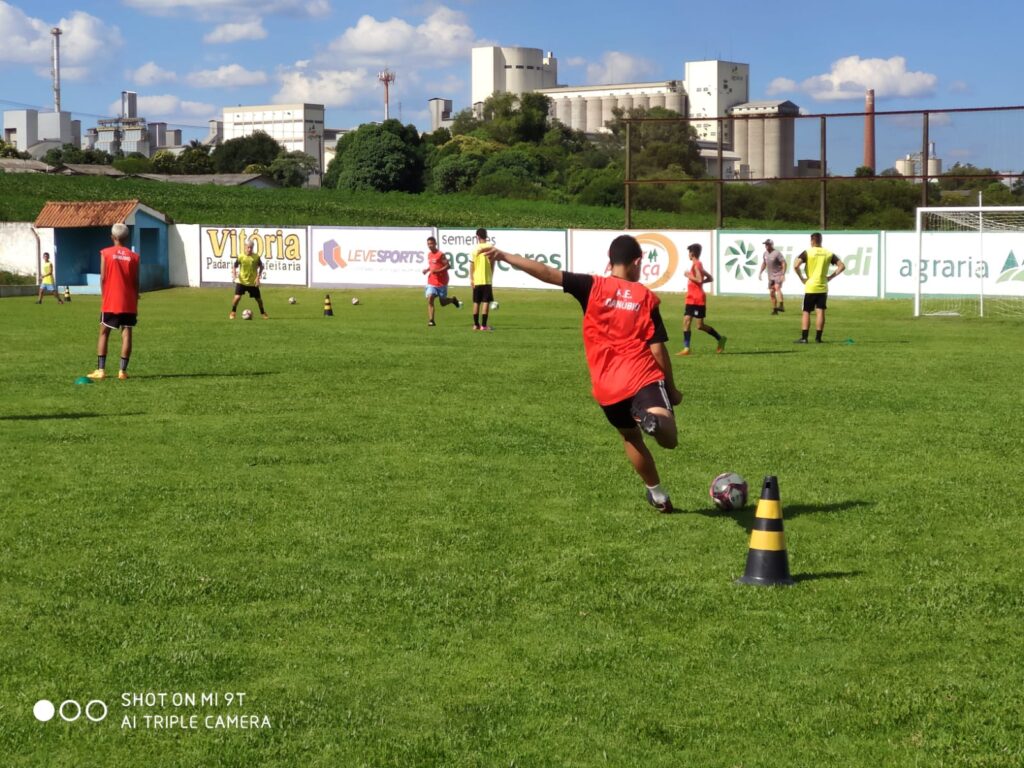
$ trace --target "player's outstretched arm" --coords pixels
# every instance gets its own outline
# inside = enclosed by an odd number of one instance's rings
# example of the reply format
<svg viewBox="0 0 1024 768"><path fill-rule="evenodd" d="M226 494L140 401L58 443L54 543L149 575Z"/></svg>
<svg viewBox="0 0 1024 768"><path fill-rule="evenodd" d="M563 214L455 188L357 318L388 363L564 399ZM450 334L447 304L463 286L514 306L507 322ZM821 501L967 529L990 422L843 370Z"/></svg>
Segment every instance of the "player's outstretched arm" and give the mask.
<svg viewBox="0 0 1024 768"><path fill-rule="evenodd" d="M483 252L489 257L497 261L503 261L515 268L543 282L558 286L562 286L562 271L516 254L512 254L502 251L495 246Z"/></svg>

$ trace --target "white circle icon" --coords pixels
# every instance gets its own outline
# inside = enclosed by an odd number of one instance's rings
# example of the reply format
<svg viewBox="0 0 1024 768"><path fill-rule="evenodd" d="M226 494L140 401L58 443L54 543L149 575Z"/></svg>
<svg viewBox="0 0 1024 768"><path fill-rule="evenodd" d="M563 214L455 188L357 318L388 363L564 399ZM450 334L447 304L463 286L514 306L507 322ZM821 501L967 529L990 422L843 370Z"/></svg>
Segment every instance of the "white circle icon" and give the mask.
<svg viewBox="0 0 1024 768"><path fill-rule="evenodd" d="M42 699L35 703L33 709L33 713L36 719L41 722L47 722L53 718L56 711L54 705L50 700Z"/></svg>

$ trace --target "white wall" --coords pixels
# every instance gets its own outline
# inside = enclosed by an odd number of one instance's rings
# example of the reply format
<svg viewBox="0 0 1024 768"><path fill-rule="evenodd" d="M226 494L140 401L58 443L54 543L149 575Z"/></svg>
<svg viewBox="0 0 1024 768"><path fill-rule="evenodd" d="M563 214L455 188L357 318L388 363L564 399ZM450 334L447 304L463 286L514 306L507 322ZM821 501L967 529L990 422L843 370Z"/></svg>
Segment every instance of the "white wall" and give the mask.
<svg viewBox="0 0 1024 768"><path fill-rule="evenodd" d="M53 229L36 230L32 224L27 222L0 222L0 269L27 275L38 277L42 252L54 254Z"/></svg>
<svg viewBox="0 0 1024 768"><path fill-rule="evenodd" d="M201 258L200 249L200 225L173 225L168 227L168 243L169 281L172 286L178 286L199 287Z"/></svg>

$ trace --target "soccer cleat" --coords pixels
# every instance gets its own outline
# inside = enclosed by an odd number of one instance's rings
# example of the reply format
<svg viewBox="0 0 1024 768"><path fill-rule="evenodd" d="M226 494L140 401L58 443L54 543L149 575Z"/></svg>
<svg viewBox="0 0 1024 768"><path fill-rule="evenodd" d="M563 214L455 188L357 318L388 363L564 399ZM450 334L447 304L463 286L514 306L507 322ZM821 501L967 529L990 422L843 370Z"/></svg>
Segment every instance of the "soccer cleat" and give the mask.
<svg viewBox="0 0 1024 768"><path fill-rule="evenodd" d="M778 308L778 310L780 313L785 311L784 309L784 305L780 304Z"/></svg>
<svg viewBox="0 0 1024 768"><path fill-rule="evenodd" d="M801 339L794 340L793 344L794 343L799 344L807 344L808 342L809 341L805 338L799 338Z"/></svg>
<svg viewBox="0 0 1024 768"><path fill-rule="evenodd" d="M119 370L118 375L118 379L121 380L127 380L129 377L126 371L124 370Z"/></svg>
<svg viewBox="0 0 1024 768"><path fill-rule="evenodd" d="M779 314L779 310L777 308L773 308L771 312L771 315L777 315Z"/></svg>
<svg viewBox="0 0 1024 768"><path fill-rule="evenodd" d="M231 311L229 315L229 319L232 320L236 319L236 313L235 311Z"/></svg>
<svg viewBox="0 0 1024 768"><path fill-rule="evenodd" d="M474 325L473 328L474 331L478 331L482 329L481 328L479 325Z"/></svg>
<svg viewBox="0 0 1024 768"><path fill-rule="evenodd" d="M269 319L269 315L266 313L262 313L261 315L262 319L267 320Z"/></svg>
<svg viewBox="0 0 1024 768"><path fill-rule="evenodd" d="M462 303L458 298L453 296L452 300L457 310L462 308Z"/></svg>
<svg viewBox="0 0 1024 768"><path fill-rule="evenodd" d="M676 353L676 356L688 356L691 354L690 349L689 347L684 347L680 352Z"/></svg>
<svg viewBox="0 0 1024 768"><path fill-rule="evenodd" d="M634 407L631 412L632 418L637 422L637 426L646 434L654 436L658 430L660 422L657 416L645 410L641 410Z"/></svg>
<svg viewBox="0 0 1024 768"><path fill-rule="evenodd" d="M723 336L719 339L716 351L718 353L724 352L727 340L727 337Z"/></svg>
<svg viewBox="0 0 1024 768"><path fill-rule="evenodd" d="M489 331L494 331L494 328L490 326L481 326L480 329L482 331L486 331L491 332Z"/></svg>
<svg viewBox="0 0 1024 768"><path fill-rule="evenodd" d="M662 513L670 513L674 512L674 508L669 497L667 495L664 501L659 503L655 501L650 490L646 491L646 499L648 503L658 511Z"/></svg>
<svg viewBox="0 0 1024 768"><path fill-rule="evenodd" d="M429 320L428 323L428 327L435 327L436 325L435 321L433 320Z"/></svg>
<svg viewBox="0 0 1024 768"><path fill-rule="evenodd" d="M86 377L94 381L97 381L105 379L105 373L104 369L97 369L90 373Z"/></svg>

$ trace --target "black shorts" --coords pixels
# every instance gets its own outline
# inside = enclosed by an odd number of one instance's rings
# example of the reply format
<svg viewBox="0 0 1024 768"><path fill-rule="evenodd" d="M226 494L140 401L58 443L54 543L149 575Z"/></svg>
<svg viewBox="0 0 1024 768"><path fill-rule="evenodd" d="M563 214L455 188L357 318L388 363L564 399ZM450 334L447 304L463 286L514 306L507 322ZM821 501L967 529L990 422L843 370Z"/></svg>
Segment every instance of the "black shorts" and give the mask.
<svg viewBox="0 0 1024 768"><path fill-rule="evenodd" d="M117 329L127 327L134 327L137 323L137 313L113 313L103 312L101 315L101 324L112 329Z"/></svg>
<svg viewBox="0 0 1024 768"><path fill-rule="evenodd" d="M235 287L235 296L241 296L248 293L251 298L258 300L261 298L261 295L259 286L247 286L236 282Z"/></svg>
<svg viewBox="0 0 1024 768"><path fill-rule="evenodd" d="M673 411L663 380L644 386L634 396L610 405L601 406L610 424L618 429L625 429L638 426L633 415L634 411L642 412L652 407L662 407L673 413Z"/></svg>
<svg viewBox="0 0 1024 768"><path fill-rule="evenodd" d="M472 293L472 303L489 303L493 301L493 293L491 284L482 284L480 285L474 285Z"/></svg>
<svg viewBox="0 0 1024 768"><path fill-rule="evenodd" d="M809 312L816 309L825 310L826 308L827 293L809 293L804 295L803 308L803 312Z"/></svg>
<svg viewBox="0 0 1024 768"><path fill-rule="evenodd" d="M696 318L706 318L706 305L686 304L684 310L684 316L688 316Z"/></svg>

